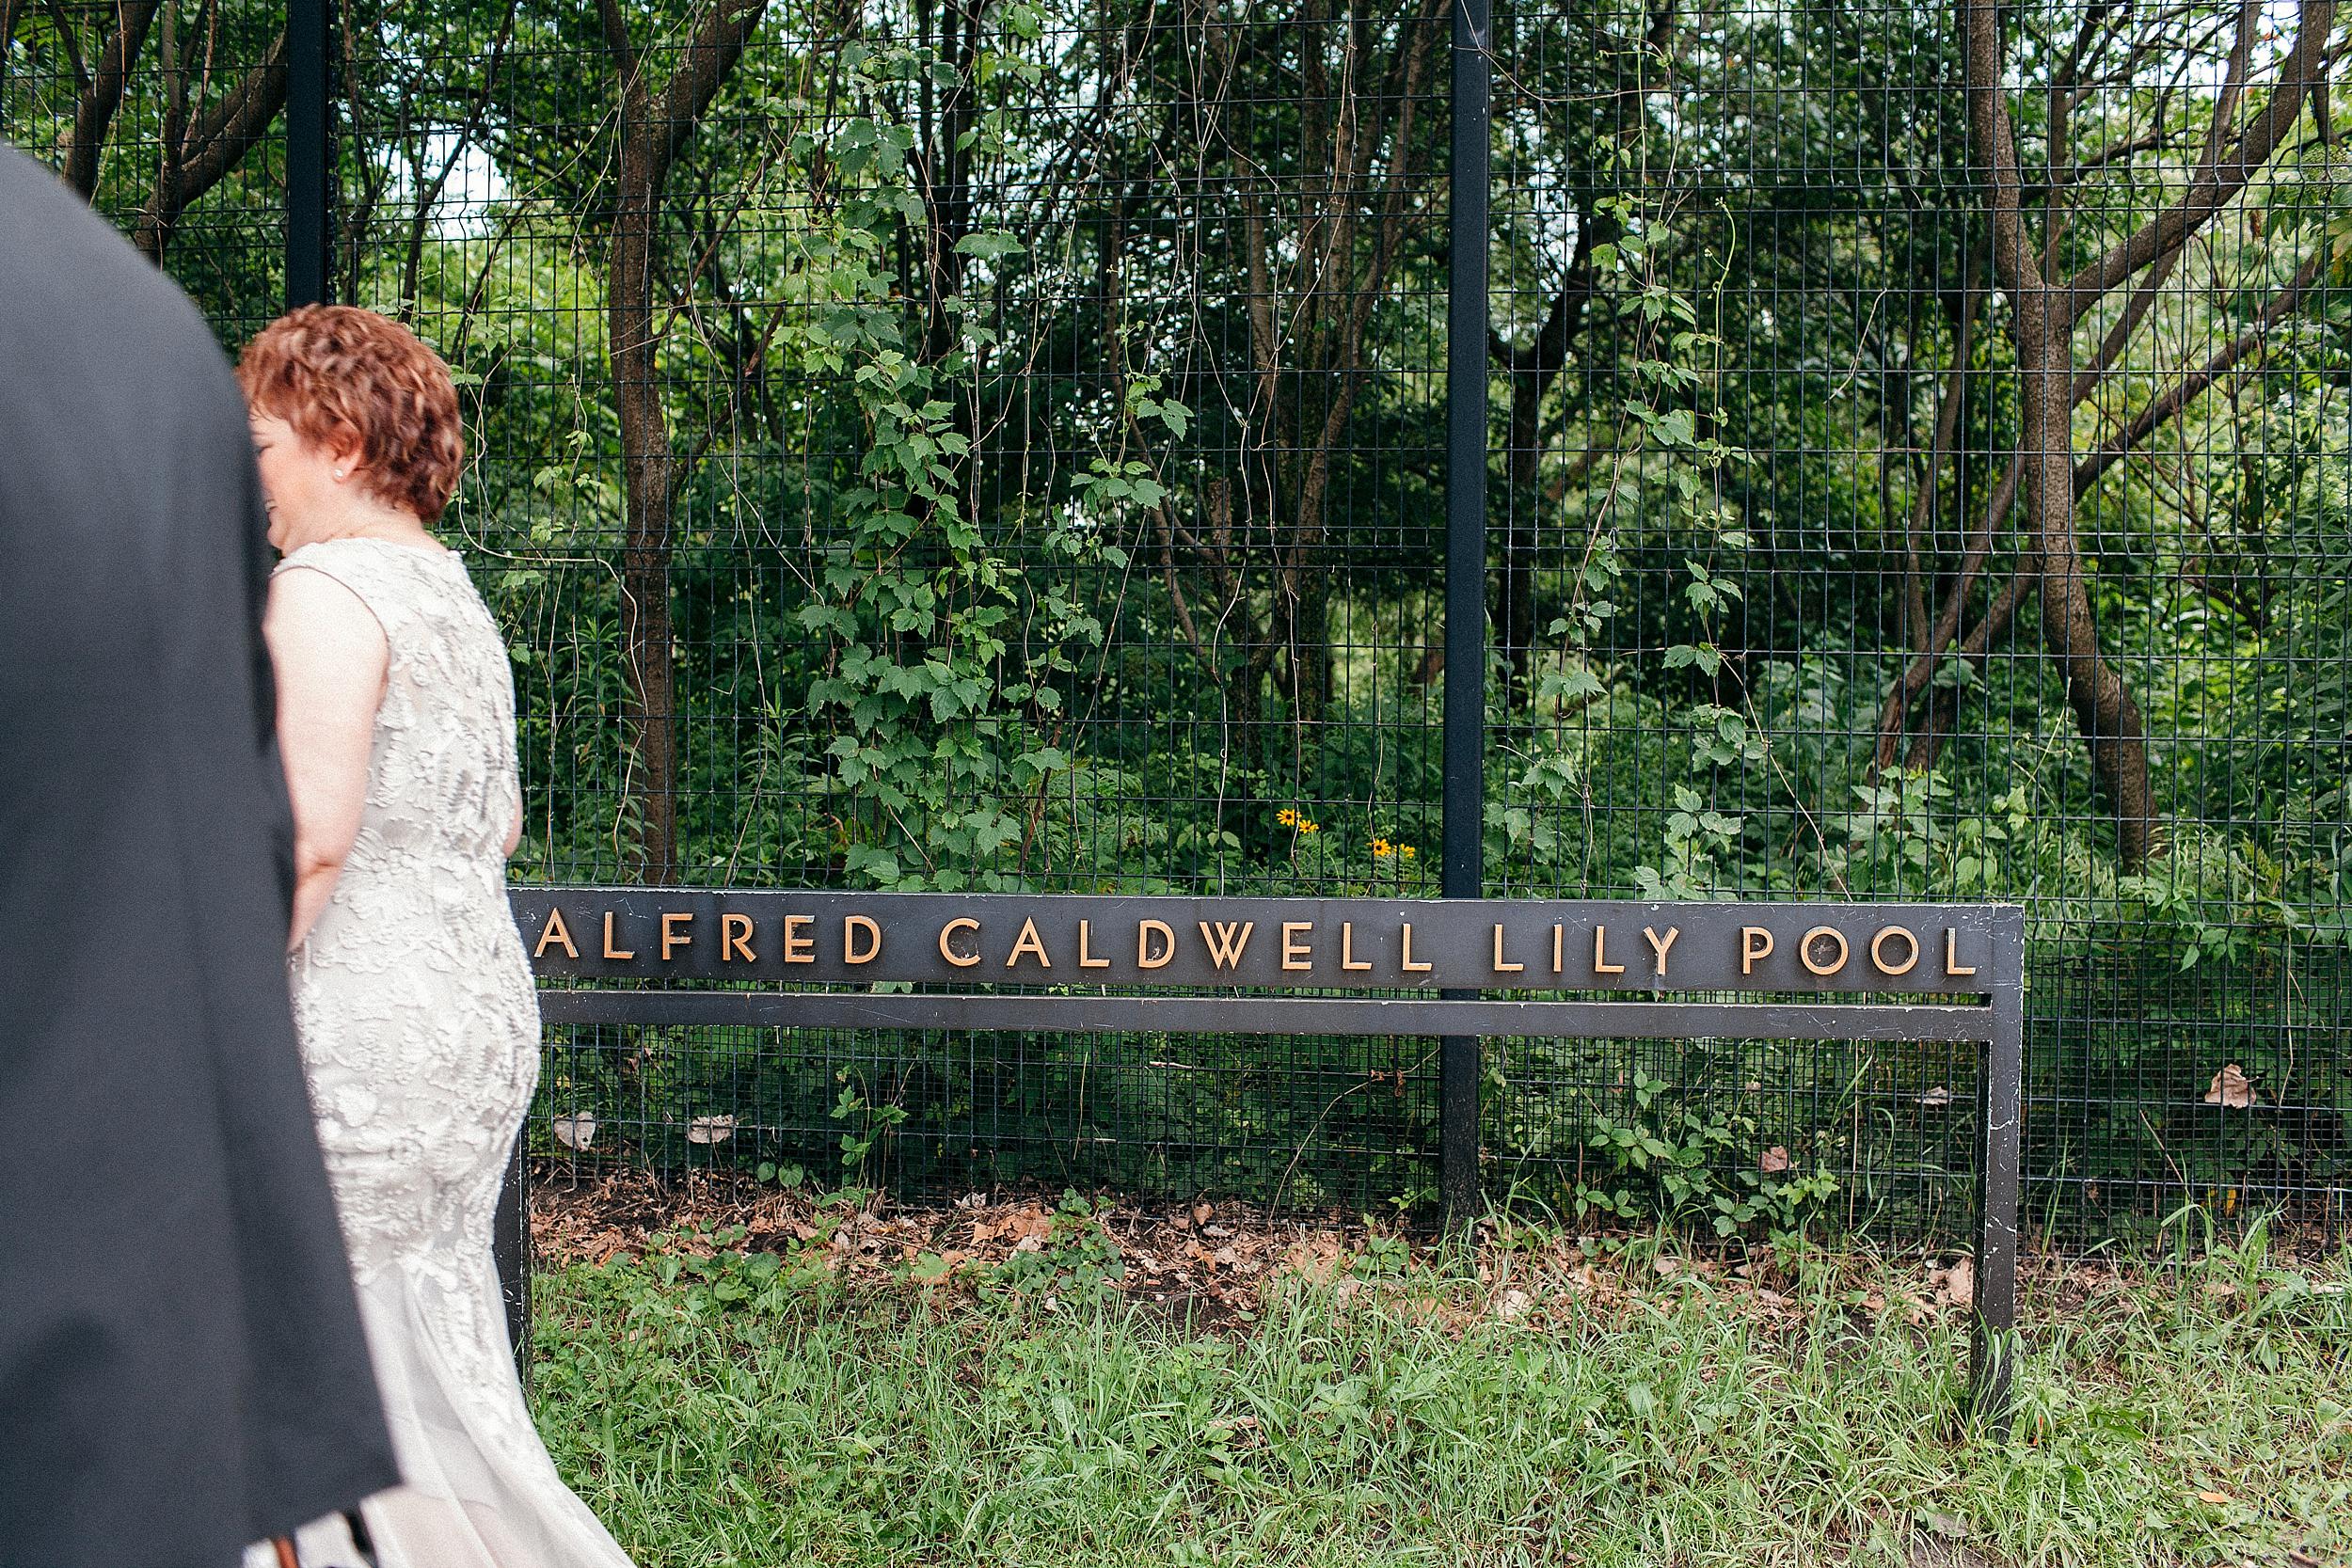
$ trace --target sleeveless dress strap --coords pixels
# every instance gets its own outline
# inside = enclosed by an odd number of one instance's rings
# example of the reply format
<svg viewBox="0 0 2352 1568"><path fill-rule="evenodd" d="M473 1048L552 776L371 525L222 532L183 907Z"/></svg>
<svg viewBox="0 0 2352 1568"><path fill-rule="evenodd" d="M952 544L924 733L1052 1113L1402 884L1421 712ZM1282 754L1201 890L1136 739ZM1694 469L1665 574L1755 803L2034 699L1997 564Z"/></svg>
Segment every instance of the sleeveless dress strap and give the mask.
<svg viewBox="0 0 2352 1568"><path fill-rule="evenodd" d="M405 547L365 539L341 539L310 544L286 556L274 570L273 576L294 570L312 570L335 581L353 594L379 623L393 657L398 657L407 626L412 619L416 589L408 575L415 570L414 564L398 560L399 555L417 553Z"/></svg>

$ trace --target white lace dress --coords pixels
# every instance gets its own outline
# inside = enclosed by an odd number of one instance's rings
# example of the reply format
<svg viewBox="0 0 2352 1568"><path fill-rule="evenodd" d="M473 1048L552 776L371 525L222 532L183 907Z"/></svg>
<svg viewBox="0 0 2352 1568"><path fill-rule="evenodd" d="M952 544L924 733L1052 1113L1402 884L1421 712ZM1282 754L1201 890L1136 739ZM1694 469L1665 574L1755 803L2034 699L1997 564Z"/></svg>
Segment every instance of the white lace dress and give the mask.
<svg viewBox="0 0 2352 1568"><path fill-rule="evenodd" d="M380 1568L628 1568L628 1558L559 1478L532 1425L515 1373L492 1251L493 1218L503 1170L536 1082L540 1033L529 966L509 911L503 873L516 773L512 680L504 641L456 555L358 538L306 546L277 569L319 571L351 590L379 620L389 645L388 683L375 724L363 823L327 907L290 962L294 1007L314 1108L405 1486L365 1503L360 1523ZM304 1568L361 1561L346 1520L309 1526L295 1537ZM247 1563L272 1568L274 1557L258 1547Z"/></svg>

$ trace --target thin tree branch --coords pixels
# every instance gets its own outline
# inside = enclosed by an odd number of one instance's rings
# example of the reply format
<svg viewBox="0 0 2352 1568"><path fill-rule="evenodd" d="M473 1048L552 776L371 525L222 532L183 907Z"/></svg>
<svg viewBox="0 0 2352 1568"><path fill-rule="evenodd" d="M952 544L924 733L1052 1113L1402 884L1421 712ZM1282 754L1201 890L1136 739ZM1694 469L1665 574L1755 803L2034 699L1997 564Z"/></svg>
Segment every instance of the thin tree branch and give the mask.
<svg viewBox="0 0 2352 1568"><path fill-rule="evenodd" d="M2053 329L2065 330L2117 285L2181 245L2265 166L2301 112L2306 98L2321 80L2333 19L2334 0L2301 0L2296 42L2282 63L2280 79L2261 111L2226 150L2218 143L2181 198L2065 281Z"/></svg>
<svg viewBox="0 0 2352 1568"><path fill-rule="evenodd" d="M261 63L246 71L232 89L197 119L187 134L187 151L167 182L161 182L137 217L133 235L135 245L159 266L184 211L235 170L247 151L265 135L284 105L289 87L285 35L281 32L272 40Z"/></svg>
<svg viewBox="0 0 2352 1568"><path fill-rule="evenodd" d="M2074 490L2078 499L2109 468L2202 395L2211 386L2261 346L2270 330L2299 306L2332 253L2331 244L2322 241L2283 287L2266 303L2256 321L2201 366L2175 381L2143 406L2122 429L2114 433L2074 466Z"/></svg>

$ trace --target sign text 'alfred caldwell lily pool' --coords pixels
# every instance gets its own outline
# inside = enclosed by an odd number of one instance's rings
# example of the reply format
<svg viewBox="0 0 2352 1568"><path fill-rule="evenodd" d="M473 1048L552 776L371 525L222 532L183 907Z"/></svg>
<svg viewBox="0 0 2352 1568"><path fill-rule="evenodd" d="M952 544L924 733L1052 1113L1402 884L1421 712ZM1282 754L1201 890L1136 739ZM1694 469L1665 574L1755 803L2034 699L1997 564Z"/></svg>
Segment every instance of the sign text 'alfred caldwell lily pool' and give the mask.
<svg viewBox="0 0 2352 1568"><path fill-rule="evenodd" d="M1998 932L1994 909L1964 906L1656 904L1592 901L1347 899L915 894L567 888L516 890L516 921L536 969L547 977L750 980L785 985L854 985L889 982L1001 987L1228 987L1283 990L1863 991L1983 994Z"/></svg>

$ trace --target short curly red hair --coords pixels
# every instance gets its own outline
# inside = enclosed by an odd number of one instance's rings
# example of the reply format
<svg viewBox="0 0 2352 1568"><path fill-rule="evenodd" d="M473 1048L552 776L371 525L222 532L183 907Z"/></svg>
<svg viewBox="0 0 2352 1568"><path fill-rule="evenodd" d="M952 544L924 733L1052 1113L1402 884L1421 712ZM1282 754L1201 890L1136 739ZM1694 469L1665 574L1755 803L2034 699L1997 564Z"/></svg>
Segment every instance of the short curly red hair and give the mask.
<svg viewBox="0 0 2352 1568"><path fill-rule="evenodd" d="M253 411L285 420L304 441L319 447L356 436L363 449L359 477L370 493L431 523L442 514L459 479L463 457L461 420L453 378L444 361L405 326L372 310L348 306L310 305L297 308L271 323L246 346L237 364L237 376Z"/></svg>

